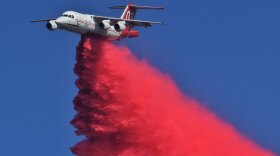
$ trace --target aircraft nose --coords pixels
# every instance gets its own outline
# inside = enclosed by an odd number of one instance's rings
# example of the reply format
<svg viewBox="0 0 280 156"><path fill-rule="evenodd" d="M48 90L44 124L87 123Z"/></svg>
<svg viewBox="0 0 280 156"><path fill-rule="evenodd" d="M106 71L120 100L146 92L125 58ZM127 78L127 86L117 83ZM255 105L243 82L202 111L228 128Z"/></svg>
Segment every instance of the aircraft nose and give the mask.
<svg viewBox="0 0 280 156"><path fill-rule="evenodd" d="M60 17L58 19L57 18L55 22L58 24L62 24L67 23L64 21L66 20Z"/></svg>

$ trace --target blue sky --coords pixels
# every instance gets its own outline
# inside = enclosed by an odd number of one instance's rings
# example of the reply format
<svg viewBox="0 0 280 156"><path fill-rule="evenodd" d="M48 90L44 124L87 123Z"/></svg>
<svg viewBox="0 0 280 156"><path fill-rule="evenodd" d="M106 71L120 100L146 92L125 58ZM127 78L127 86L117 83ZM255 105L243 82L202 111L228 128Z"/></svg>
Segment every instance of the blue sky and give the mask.
<svg viewBox="0 0 280 156"><path fill-rule="evenodd" d="M74 130L69 122L75 114L72 104L72 100L77 91L74 85L76 77L73 73L73 66L75 62L75 49L80 36L62 31L49 32L43 23L31 24L30 20L40 18L56 17L66 10L73 10L88 13L119 17L122 11L106 9L107 6L116 5L123 5L129 2L142 5L166 6L166 11L142 11L137 14L137 19L163 21L167 24L147 29L141 29L141 38L126 40L119 43L129 46L139 58L145 58L152 64L162 71L170 74L184 93L195 98L219 116L236 127L241 133L250 138L262 146L280 154L280 121L280 101L279 97L280 89L280 74L279 70L280 62L280 29L280 1L242 0L228 1L220 0L152 1L115 1L102 1L92 0L76 1L72 0L48 1L38 1L34 0L24 1L9 0L0 2L1 23L0 80L0 96L1 100L0 119L1 126L0 133L0 155L6 156L29 155L27 156L72 155L68 148L82 138L74 136Z"/></svg>

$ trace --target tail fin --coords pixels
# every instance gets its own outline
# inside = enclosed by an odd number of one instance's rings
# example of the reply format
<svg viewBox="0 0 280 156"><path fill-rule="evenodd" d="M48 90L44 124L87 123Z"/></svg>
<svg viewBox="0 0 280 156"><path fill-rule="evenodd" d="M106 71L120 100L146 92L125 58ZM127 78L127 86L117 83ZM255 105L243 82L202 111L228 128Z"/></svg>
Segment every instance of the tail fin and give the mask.
<svg viewBox="0 0 280 156"><path fill-rule="evenodd" d="M113 6L108 8L115 9L125 9L121 17L123 19L134 19L137 11L137 9L155 9L153 10L157 9L156 10L160 9L164 9L163 7L159 7L145 6L138 6L130 4L126 5L128 6Z"/></svg>

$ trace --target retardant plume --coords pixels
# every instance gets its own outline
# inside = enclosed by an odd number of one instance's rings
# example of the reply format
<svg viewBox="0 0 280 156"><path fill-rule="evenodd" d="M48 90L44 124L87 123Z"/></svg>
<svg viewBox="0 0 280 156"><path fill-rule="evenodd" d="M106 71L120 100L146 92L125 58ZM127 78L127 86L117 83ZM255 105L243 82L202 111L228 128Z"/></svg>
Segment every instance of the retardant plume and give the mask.
<svg viewBox="0 0 280 156"><path fill-rule="evenodd" d="M176 86L169 76L162 73L144 61L137 60L133 55L128 48L114 45L113 43L99 39L95 39L88 36L83 36L77 48L77 62L74 69L78 77L76 85L80 91L74 100L74 106L77 113L71 123L77 128L76 134L80 135L84 135L85 139L71 148L72 152L79 156L271 156L275 154L261 148L251 141L238 134L233 128L219 119L213 114L202 107L195 101L183 95Z"/></svg>

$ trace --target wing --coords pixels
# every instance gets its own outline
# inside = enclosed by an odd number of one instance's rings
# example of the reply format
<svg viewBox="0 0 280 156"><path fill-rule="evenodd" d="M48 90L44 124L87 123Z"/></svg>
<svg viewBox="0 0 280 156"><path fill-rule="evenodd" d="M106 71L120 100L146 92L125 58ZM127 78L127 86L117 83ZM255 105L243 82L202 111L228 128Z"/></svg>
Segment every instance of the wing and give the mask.
<svg viewBox="0 0 280 156"><path fill-rule="evenodd" d="M57 20L54 18L50 18L52 19L45 19L35 20L30 21L32 22L48 22L52 20Z"/></svg>
<svg viewBox="0 0 280 156"><path fill-rule="evenodd" d="M110 20L113 24L118 22L121 21L125 21L126 23L127 24L133 26L148 27L153 25L154 24L164 24L161 22L156 22L148 21L138 20L128 19L116 18L112 17L100 16L93 16L94 18L94 20L99 22L105 20Z"/></svg>

